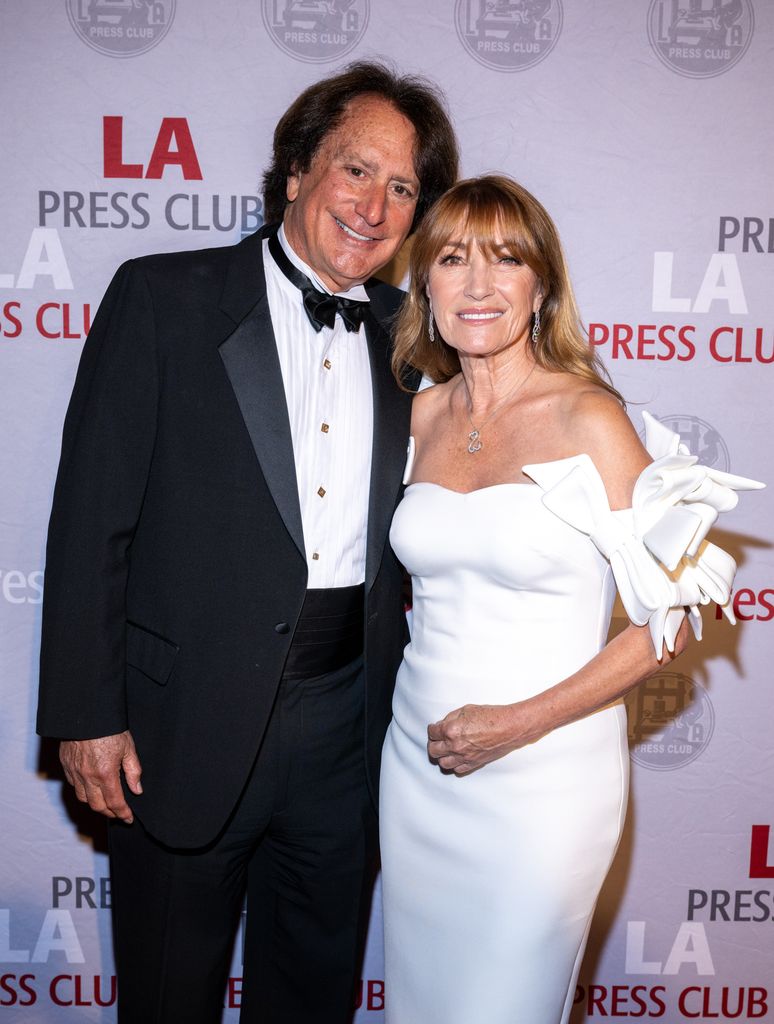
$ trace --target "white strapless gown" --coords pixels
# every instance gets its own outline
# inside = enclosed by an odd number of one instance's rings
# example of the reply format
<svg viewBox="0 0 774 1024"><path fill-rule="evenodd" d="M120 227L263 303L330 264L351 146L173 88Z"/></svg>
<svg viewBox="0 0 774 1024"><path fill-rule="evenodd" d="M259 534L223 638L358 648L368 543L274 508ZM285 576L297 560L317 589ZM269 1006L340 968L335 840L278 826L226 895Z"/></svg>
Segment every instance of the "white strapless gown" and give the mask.
<svg viewBox="0 0 774 1024"><path fill-rule="evenodd" d="M566 678L594 657L605 643L617 582L631 618L643 622L658 618L657 650L663 636L670 643L683 615L674 605L706 603L706 581L696 582L702 559L685 560L666 580L669 608L642 610L657 588L637 559L641 554L657 565L640 538L633 537L632 519L663 524L677 504L681 510L679 547L685 548L685 486L677 495L663 459L644 472L633 512L610 513L598 474L587 455L523 469L537 484L502 484L462 494L431 483L410 484L392 522L391 543L413 578L412 630L396 683L392 721L384 746L381 788L386 1020L392 1024L558 1024L568 1019L592 913L621 834L627 801L628 759L625 710L620 702L561 728L465 777L443 772L427 758L427 726L466 703L505 704L525 699ZM705 502L708 471L686 460ZM727 603L734 561L712 597ZM710 523L702 521L693 531L706 533ZM720 551L703 541L701 551ZM664 501L664 477L671 483Z"/></svg>
<svg viewBox="0 0 774 1024"><path fill-rule="evenodd" d="M413 577L412 637L398 675L391 724L383 753L381 812L387 1021L403 1024L558 1024L572 1004L575 979L595 902L620 837L626 805L628 756L624 706L618 704L558 730L464 778L446 774L427 759L427 725L466 703L505 704L524 699L562 680L590 660L605 642L614 592L611 568L592 543L545 508L537 485L504 484L462 495L431 484L411 484L395 516L391 534L392 546Z"/></svg>

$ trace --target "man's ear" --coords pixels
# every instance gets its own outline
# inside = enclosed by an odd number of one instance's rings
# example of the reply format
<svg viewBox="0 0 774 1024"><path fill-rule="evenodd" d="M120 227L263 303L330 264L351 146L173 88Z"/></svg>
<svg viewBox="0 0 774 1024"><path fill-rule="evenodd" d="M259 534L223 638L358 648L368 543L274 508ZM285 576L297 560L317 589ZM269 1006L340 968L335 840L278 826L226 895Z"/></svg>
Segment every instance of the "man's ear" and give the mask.
<svg viewBox="0 0 774 1024"><path fill-rule="evenodd" d="M294 168L288 176L286 180L286 197L288 202L293 202L297 197L300 188L301 174Z"/></svg>

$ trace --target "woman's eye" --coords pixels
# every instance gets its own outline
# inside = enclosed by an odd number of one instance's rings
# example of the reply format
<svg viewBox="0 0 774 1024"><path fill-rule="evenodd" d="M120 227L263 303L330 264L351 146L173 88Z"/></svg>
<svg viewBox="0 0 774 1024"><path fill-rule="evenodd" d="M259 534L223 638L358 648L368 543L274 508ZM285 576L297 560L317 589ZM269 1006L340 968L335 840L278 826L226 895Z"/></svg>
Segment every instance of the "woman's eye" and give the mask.
<svg viewBox="0 0 774 1024"><path fill-rule="evenodd" d="M357 177L361 177L364 173L362 169L357 167L351 167L348 170L353 176Z"/></svg>
<svg viewBox="0 0 774 1024"><path fill-rule="evenodd" d="M499 258L499 262L508 265L520 266L523 265L523 261L519 258L511 255L507 255Z"/></svg>
<svg viewBox="0 0 774 1024"><path fill-rule="evenodd" d="M456 265L461 263L461 259L459 255L452 253L440 257L438 261L440 265Z"/></svg>

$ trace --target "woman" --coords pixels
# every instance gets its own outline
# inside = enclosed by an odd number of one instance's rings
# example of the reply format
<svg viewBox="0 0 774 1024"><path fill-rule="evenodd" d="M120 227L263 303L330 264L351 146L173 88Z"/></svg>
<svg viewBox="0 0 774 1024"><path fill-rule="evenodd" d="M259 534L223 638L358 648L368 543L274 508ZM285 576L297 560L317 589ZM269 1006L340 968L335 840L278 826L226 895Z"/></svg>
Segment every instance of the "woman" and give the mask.
<svg viewBox="0 0 774 1024"><path fill-rule="evenodd" d="M519 185L502 176L461 181L431 209L413 243L410 291L398 323L394 368L399 381L412 366L439 383L415 397L406 494L395 516L390 540L414 579L412 638L399 673L381 774L387 1019L394 1024L553 1024L567 1020L593 907L621 835L627 798L628 756L623 694L684 648L684 607L729 597L734 561L703 539L718 509L733 507L736 489L755 483L705 470L678 450L679 438L648 416L648 445L662 458L651 460L583 336L556 230L542 206ZM616 583L633 624L605 644Z"/></svg>

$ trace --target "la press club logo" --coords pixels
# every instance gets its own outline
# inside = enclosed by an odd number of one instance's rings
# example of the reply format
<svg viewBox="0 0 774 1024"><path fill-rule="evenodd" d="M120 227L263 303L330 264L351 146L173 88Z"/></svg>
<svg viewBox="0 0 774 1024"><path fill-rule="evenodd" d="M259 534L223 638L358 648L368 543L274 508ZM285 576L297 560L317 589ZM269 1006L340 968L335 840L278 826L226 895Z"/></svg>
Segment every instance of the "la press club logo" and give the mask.
<svg viewBox="0 0 774 1024"><path fill-rule="evenodd" d="M101 54L120 58L137 56L153 48L165 37L174 19L176 0L66 0L67 13L72 27L84 42Z"/></svg>
<svg viewBox="0 0 774 1024"><path fill-rule="evenodd" d="M740 61L748 49L754 30L754 14L751 0L655 0L651 0L647 24L650 43L656 55L670 70L691 78L704 78L713 77L728 71Z"/></svg>
<svg viewBox="0 0 774 1024"><path fill-rule="evenodd" d="M630 751L633 761L646 768L661 771L680 769L697 759L709 745L715 726L715 713L707 691L701 685L683 674L662 671L631 692L626 699L628 714Z"/></svg>
<svg viewBox="0 0 774 1024"><path fill-rule="evenodd" d="M209 233L234 242L259 228L263 221L262 199L257 195L209 194L189 184L205 179L187 118L165 117L159 122L124 121L123 116L103 116L102 147L102 175L106 185L89 192L73 189L43 189L38 191L37 226L32 229L24 254L0 253L0 342L27 338L30 334L44 341L84 339L91 324L91 304L66 301L52 295L33 304L25 295L44 284L55 293L75 289L67 255L67 239L78 232L99 229L139 231L162 220L171 231ZM183 183L171 194L152 183L175 176ZM18 293L7 300L3 292L9 290Z"/></svg>
<svg viewBox="0 0 774 1024"><path fill-rule="evenodd" d="M262 17L269 36L280 49L297 60L312 63L320 63L339 59L352 51L362 39L368 24L370 9L370 0L262 0Z"/></svg>
<svg viewBox="0 0 774 1024"><path fill-rule="evenodd" d="M484 66L497 71L510 72L525 70L545 59L555 46L562 29L563 15L561 0L456 0L455 23L460 41L471 56Z"/></svg>
<svg viewBox="0 0 774 1024"><path fill-rule="evenodd" d="M774 251L774 217L729 214L718 217L717 250L706 257L686 259L684 255L673 251L653 252L651 310L655 315L649 323L613 322L591 322L588 327L589 343L611 360L666 361L687 362L704 353L718 364L774 364L774 331L753 322L735 323L733 318L748 317L750 310L737 252L768 260ZM702 318L708 314L716 319L707 326ZM690 316L694 322L683 322Z"/></svg>
<svg viewBox="0 0 774 1024"><path fill-rule="evenodd" d="M736 853L739 879L747 877L740 888L688 889L685 919L673 931L665 920L626 920L622 977L604 984L579 982L573 1003L584 1012L583 1019L659 1018L671 1024L685 1019L702 1023L735 1020L771 1020L770 965L766 953L770 944L768 938L761 939L762 930L774 925L774 892L770 883L774 878L774 832L769 824L752 824L748 845L739 843ZM741 943L740 925L755 928L754 937L744 945L751 951L743 984L723 984L723 971L719 977L712 945L726 923L734 929L734 942Z"/></svg>

